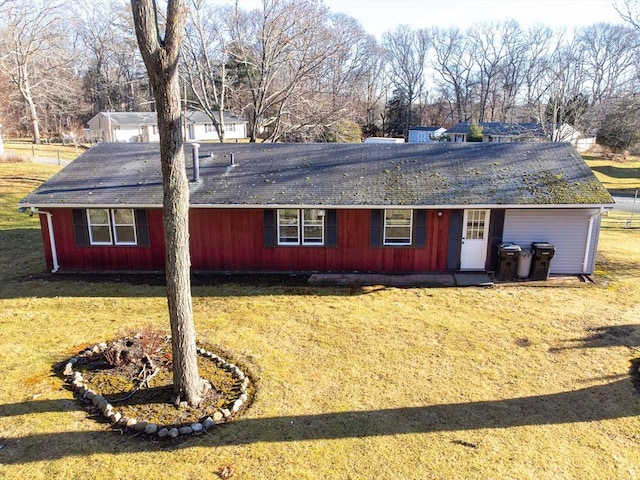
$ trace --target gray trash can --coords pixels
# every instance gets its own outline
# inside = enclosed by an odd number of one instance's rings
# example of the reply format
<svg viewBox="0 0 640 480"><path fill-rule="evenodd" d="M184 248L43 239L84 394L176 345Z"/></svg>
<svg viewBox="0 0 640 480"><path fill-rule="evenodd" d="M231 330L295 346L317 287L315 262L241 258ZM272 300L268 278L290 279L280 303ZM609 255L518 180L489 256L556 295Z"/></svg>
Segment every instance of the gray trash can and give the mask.
<svg viewBox="0 0 640 480"><path fill-rule="evenodd" d="M511 243L503 243L499 245L498 259L498 263L496 275L496 279L500 281L515 281L517 265L517 260L521 250L521 246Z"/></svg>
<svg viewBox="0 0 640 480"><path fill-rule="evenodd" d="M548 280L550 269L550 262L555 253L555 247L547 242L532 242L533 257L530 274L529 275L529 280Z"/></svg>
<svg viewBox="0 0 640 480"><path fill-rule="evenodd" d="M517 260L517 279L524 279L528 278L530 273L533 253L531 249L525 248L521 250Z"/></svg>

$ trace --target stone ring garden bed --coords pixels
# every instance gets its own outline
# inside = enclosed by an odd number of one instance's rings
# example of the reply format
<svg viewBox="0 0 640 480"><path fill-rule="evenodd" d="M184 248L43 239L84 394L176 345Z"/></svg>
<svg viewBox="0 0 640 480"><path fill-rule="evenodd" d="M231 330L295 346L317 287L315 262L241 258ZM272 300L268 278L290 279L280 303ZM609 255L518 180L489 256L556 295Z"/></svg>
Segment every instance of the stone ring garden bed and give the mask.
<svg viewBox="0 0 640 480"><path fill-rule="evenodd" d="M246 408L253 389L250 379L238 366L228 362L220 356L203 348L197 348L200 374L203 379L211 380L216 390L196 407L188 407L183 404L178 407L171 403L172 391L172 376L170 368L159 369L136 385L133 381L132 369L115 368L105 363L105 358L112 358L114 342L97 344L84 350L64 363L63 375L78 399L82 401L90 411L110 423L113 428L160 439L170 439L206 432L217 424L225 423L236 417ZM157 347L157 358L163 359L170 366L170 354ZM170 337L163 337L165 346L170 345Z"/></svg>

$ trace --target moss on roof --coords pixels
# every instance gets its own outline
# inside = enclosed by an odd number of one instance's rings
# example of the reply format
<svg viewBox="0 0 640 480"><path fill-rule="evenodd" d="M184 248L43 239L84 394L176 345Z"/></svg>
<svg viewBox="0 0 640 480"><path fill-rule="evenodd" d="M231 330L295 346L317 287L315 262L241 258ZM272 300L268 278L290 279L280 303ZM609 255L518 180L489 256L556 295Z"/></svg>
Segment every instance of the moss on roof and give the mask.
<svg viewBox="0 0 640 480"><path fill-rule="evenodd" d="M613 203L612 197L569 143L518 143L490 144L202 144L199 153L201 182L191 184L191 205L266 206L291 205L326 205L352 207L375 205L379 206L546 205L607 205ZM162 206L162 192L158 144L102 144L96 145L23 200L22 205L121 205ZM185 147L188 175L191 176L191 145ZM229 166L232 153L235 165Z"/></svg>

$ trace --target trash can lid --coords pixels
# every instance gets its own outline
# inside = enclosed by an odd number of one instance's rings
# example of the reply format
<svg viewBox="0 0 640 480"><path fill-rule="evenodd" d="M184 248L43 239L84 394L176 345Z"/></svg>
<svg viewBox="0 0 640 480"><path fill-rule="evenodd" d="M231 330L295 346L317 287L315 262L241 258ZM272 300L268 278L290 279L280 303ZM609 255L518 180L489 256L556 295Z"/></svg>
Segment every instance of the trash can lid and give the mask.
<svg viewBox="0 0 640 480"><path fill-rule="evenodd" d="M534 249L555 249L554 245L551 244L546 242L534 242L533 241L532 246Z"/></svg>
<svg viewBox="0 0 640 480"><path fill-rule="evenodd" d="M499 247L501 251L521 251L521 247L519 245L512 243L501 243Z"/></svg>

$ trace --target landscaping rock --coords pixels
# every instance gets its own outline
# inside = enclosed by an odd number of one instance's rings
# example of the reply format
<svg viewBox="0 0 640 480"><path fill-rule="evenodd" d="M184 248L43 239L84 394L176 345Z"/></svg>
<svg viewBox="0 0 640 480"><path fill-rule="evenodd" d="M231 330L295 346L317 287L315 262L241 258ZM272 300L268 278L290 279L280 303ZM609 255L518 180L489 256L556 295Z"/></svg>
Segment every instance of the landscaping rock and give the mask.
<svg viewBox="0 0 640 480"><path fill-rule="evenodd" d="M150 435L156 433L157 429L158 431L158 427L157 425L152 423L148 423L145 428L145 433Z"/></svg>
<svg viewBox="0 0 640 480"><path fill-rule="evenodd" d="M217 423L215 420L215 415L219 413L220 412L215 412L217 413L214 413L214 418L208 417L202 422L202 425L204 429L208 429L214 426L215 423ZM220 413L220 417L222 417L222 414Z"/></svg>
<svg viewBox="0 0 640 480"><path fill-rule="evenodd" d="M148 424L148 422L144 421L139 421L141 422L137 422L133 427L134 430L140 432L145 431Z"/></svg>

